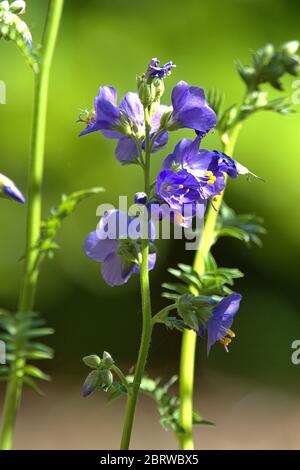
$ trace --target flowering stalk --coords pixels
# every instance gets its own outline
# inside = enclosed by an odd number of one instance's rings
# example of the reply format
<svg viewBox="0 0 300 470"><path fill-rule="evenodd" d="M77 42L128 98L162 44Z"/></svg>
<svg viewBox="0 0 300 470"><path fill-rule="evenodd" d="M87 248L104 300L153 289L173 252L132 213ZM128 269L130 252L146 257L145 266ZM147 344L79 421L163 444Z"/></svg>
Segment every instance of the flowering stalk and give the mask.
<svg viewBox="0 0 300 470"><path fill-rule="evenodd" d="M43 40L42 61L39 71L36 75L34 117L29 178L29 186L25 266L24 278L19 301L19 310L22 320L30 315L33 309L35 293L38 276L38 267L39 251L37 247L40 235L41 211L41 191L43 176L45 137L49 78L51 65L63 7L64 0L50 0ZM18 356L18 351L22 350L24 338L20 337L16 346L16 359L12 365L6 393L3 413L0 445L0 449L11 449L13 440L16 417L20 402L22 390L24 370L26 363L25 359Z"/></svg>
<svg viewBox="0 0 300 470"><path fill-rule="evenodd" d="M197 338L197 333L190 329L183 332L181 352L179 379L180 411L179 420L181 428L185 431L177 434L181 450L194 450L194 444L192 432L193 426L193 400L194 380L195 358ZM204 229L200 243L194 259L193 267L194 271L200 275L204 273L205 268L204 261L214 242L214 236L217 219L222 204L225 188L215 203L214 207L210 206L206 219ZM233 155L236 140L241 127L239 122L233 129L231 134L227 142L224 146L224 152L228 155Z"/></svg>
<svg viewBox="0 0 300 470"><path fill-rule="evenodd" d="M300 70L300 58L297 54L299 46L299 41L292 41L282 44L277 50L270 43L253 53L253 65L244 67L237 62L237 70L246 87L246 92L241 105L235 105L222 112L220 111L222 106L222 98L215 91L211 95L211 100L218 116L218 127L225 154L232 155L239 132L243 122L250 116L259 111L274 111L283 115L293 112L291 104L283 97L270 100L268 92L261 89L261 85L268 84L278 90L283 91L281 79L286 74L297 76ZM181 449L194 449L194 444L192 435L193 417L193 395L195 354L197 333L185 330L183 336L180 372L180 427L183 432L177 433ZM217 238L217 222L222 205L225 186L214 201L214 205L209 208L201 241L194 260L193 269L195 273L201 276L205 271L205 260ZM238 173L247 174L246 168L238 164ZM247 241L247 239L237 236L231 232L231 236ZM225 339L225 349L230 341Z"/></svg>
<svg viewBox="0 0 300 470"><path fill-rule="evenodd" d="M147 239L143 238L142 243L140 270L140 280L142 304L142 313L143 321L141 343L132 386L128 393L127 404L125 412L124 426L121 441L120 450L128 450L130 442L136 406L139 391L144 372L150 345L152 329L152 323L151 304L148 265L149 249L149 243ZM144 171L145 191L146 195L150 193L150 158L151 154L150 131L150 124L149 109L145 108L145 160Z"/></svg>

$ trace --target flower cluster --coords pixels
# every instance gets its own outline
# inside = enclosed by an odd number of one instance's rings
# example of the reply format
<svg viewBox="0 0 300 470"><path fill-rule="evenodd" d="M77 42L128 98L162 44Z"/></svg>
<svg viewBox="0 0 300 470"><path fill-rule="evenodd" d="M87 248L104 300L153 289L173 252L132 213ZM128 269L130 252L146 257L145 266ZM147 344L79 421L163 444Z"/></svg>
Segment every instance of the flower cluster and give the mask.
<svg viewBox="0 0 300 470"><path fill-rule="evenodd" d="M32 46L32 36L29 28L25 22L19 17L25 14L26 10L26 2L23 0L16 0L10 4L7 0L0 2L0 39L10 40L15 42L17 46L20 50L35 73L39 72L37 53Z"/></svg>
<svg viewBox="0 0 300 470"><path fill-rule="evenodd" d="M123 164L138 164L146 171L146 151L150 156L167 145L169 132L182 128L192 129L196 134L193 140L183 139L178 142L173 151L163 161L161 170L147 192L135 193L134 202L142 207L146 216L143 220L137 216L133 217L124 212L116 210L108 211L101 220L96 230L89 234L84 245L85 254L95 261L101 263L102 276L108 285L115 286L126 283L132 274L139 273L141 264L142 236L137 228L146 223L146 236L150 246L148 269L153 270L156 260L156 254L153 244L155 237L153 221L171 215L173 222L186 227L190 227L195 216L202 218L209 203L214 203L225 188L226 177L236 178L240 174L250 174L249 170L221 151L201 149L202 139L216 126L216 114L208 104L203 89L181 81L175 85L171 95L171 107L160 102L164 89L163 82L175 66L170 62L160 67L158 59L152 59L145 73L137 78L138 93L128 92L123 96L118 105L117 91L109 86L101 86L94 102L94 109L81 115L79 120L87 125L80 135L85 135L98 131L108 138L117 140L115 152L117 159ZM233 335L230 329L234 316L238 309L241 298L239 294L233 293L217 301L214 296L208 296L203 304L203 296L198 298L190 294L182 297L178 304L178 312L186 326L195 329L201 336L207 331L208 351L216 341L221 341L226 349Z"/></svg>

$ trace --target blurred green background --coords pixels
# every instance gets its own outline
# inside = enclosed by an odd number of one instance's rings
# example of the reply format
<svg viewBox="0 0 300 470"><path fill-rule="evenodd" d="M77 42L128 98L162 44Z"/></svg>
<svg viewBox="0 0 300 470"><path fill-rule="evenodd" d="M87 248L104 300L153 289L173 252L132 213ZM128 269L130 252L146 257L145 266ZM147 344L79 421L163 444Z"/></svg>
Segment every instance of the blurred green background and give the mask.
<svg viewBox="0 0 300 470"><path fill-rule="evenodd" d="M207 89L215 87L225 92L226 104L236 103L243 94L243 85L236 72L234 62L238 57L244 64L250 62L250 52L269 42L278 45L286 40L299 39L300 4L291 0L220 0L152 1L97 0L76 1L67 0L64 12L51 78L46 149L45 180L43 189L45 217L63 193L98 185L106 187L106 193L83 203L64 224L59 236L60 248L54 261L43 264L39 286L37 308L57 331L50 344L56 349L56 359L47 366L54 378L62 374L80 383L85 373L80 357L88 353L108 350L122 367L131 367L136 359L140 330L140 312L138 279L131 279L127 286L112 289L105 285L99 273L99 265L84 257L82 246L86 234L97 226L96 208L101 202L117 203L119 194L131 196L142 187L140 170L134 167L121 167L114 157L115 142L103 138L100 133L78 138L82 125L75 123L81 108L91 107L99 86L108 84L118 88L120 96L135 87L135 75L144 71L151 58L157 56L164 62L170 59L178 66L166 83L166 91L163 102L169 103L172 87L181 79ZM300 317L298 297L300 240L299 199L300 144L299 137L300 115L296 114L286 117L265 112L254 116L243 126L234 157L267 181L249 183L243 178L230 183L226 196L226 201L239 212L254 212L264 218L268 234L264 238L264 247L249 249L236 240L222 240L214 250L220 266L239 267L247 276L235 285L245 298L233 327L237 337L227 355L221 346L215 346L208 361L202 345L199 349L200 374L203 378L208 370L243 379L252 379L284 390L299 387L300 367L291 364L291 342L300 337ZM0 106L1 157L0 170L14 180L26 194L27 170L32 120L33 76L14 45L2 42L0 46L0 79L6 82L8 104ZM26 207L1 199L0 243L0 291L1 307L15 309L22 274ZM148 369L167 378L177 372L181 334L158 329L154 335ZM184 251L184 242L171 240L159 243L159 255L156 269L151 275L154 311L164 305L160 286L168 277L167 268L181 262L191 262L193 253ZM35 42L39 42L48 1L28 0L28 12L25 19L30 24ZM159 170L162 159L173 147L180 137L193 135L189 130L171 134L167 150L153 156L153 175ZM204 147L211 148L219 146L217 135L207 137ZM292 91L293 78L285 81L285 94L291 98Z"/></svg>

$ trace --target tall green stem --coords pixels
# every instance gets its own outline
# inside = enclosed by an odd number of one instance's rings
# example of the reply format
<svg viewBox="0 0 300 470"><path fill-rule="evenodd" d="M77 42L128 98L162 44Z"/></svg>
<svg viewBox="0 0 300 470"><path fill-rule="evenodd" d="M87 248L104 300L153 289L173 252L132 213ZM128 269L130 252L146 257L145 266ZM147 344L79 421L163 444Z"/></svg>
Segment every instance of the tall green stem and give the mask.
<svg viewBox="0 0 300 470"><path fill-rule="evenodd" d="M178 434L179 445L182 450L194 450L193 429L193 400L194 380L195 358L197 335L193 330L185 330L183 333L180 364L179 392L180 396L180 425L184 432ZM205 222L205 225L200 244L194 258L193 268L199 275L203 274L205 267L204 262L206 257L215 241L215 229L218 215L222 204L224 192L223 190L214 207L210 206ZM236 141L241 127L241 123L237 123L230 133L229 139L224 146L224 152L231 156L233 153Z"/></svg>
<svg viewBox="0 0 300 470"><path fill-rule="evenodd" d="M27 224L25 264L25 269L19 302L19 312L25 317L32 312L34 305L35 292L38 278L38 251L36 247L40 236L41 206L42 202L41 193L43 175L46 125L49 79L51 65L59 27L64 0L50 0L43 39L41 55L42 59L40 70L35 79L34 115L31 154L30 158ZM21 398L25 361L18 353L22 349L23 341L21 337L16 344L16 360L12 365L5 398L0 439L0 448L4 450L11 449L12 445L17 413Z"/></svg>
<svg viewBox="0 0 300 470"><path fill-rule="evenodd" d="M120 450L128 450L129 448L135 413L139 389L146 365L151 340L152 328L152 323L151 304L148 265L149 249L149 243L148 239L142 239L142 246L140 268L140 279L142 306L142 313L143 321L141 342L135 371L133 384L129 390L128 395L123 430L120 447ZM149 110L145 109L146 144L145 153L145 165L144 169L145 193L149 195L150 189L150 121Z"/></svg>

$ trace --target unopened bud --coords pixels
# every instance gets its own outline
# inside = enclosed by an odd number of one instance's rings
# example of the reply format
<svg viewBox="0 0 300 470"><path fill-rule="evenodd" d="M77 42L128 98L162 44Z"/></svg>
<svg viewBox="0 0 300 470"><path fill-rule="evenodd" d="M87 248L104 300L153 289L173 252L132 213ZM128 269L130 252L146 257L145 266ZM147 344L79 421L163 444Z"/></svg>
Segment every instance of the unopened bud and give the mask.
<svg viewBox="0 0 300 470"><path fill-rule="evenodd" d="M101 361L101 359L96 355L88 355L90 356L86 356L82 359L85 365L92 368L96 368L100 365Z"/></svg>
<svg viewBox="0 0 300 470"><path fill-rule="evenodd" d="M114 361L112 357L108 352L104 351L103 355L103 359L102 362L103 366L107 367L108 368L112 367L112 366L114 363Z"/></svg>
<svg viewBox="0 0 300 470"><path fill-rule="evenodd" d="M288 55L292 55L296 53L299 47L299 42L296 40L292 41L291 41L284 43L281 47L281 51L286 54Z"/></svg>
<svg viewBox="0 0 300 470"><path fill-rule="evenodd" d="M11 4L9 9L10 9L11 12L19 15L23 15L25 13L26 9L26 4L24 0L16 0Z"/></svg>

